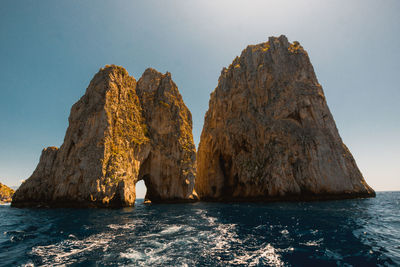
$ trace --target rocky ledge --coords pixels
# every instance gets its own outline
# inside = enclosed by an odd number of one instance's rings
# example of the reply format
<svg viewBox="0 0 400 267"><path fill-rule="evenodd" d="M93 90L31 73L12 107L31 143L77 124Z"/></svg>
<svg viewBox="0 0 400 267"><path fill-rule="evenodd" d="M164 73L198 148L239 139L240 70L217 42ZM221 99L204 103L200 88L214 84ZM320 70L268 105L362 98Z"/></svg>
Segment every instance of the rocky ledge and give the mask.
<svg viewBox="0 0 400 267"><path fill-rule="evenodd" d="M135 189L136 182L143 179L147 188L146 199L155 202L169 202L192 201L198 198L194 190L195 166L196 154L192 134L192 122L191 113L185 105L176 85L172 80L170 73L162 74L153 69L147 69L137 83L122 67L111 65L102 69L95 75L82 98L72 107L69 119L69 125L61 148L49 147L44 149L37 167L31 177L24 182L16 192L12 200L12 206L18 207L31 206L117 207L126 206L133 206L136 198Z"/></svg>
<svg viewBox="0 0 400 267"><path fill-rule="evenodd" d="M271 37L268 42L249 46L232 63L229 67L222 70L218 85L211 95L198 150L196 190L202 200L226 201L257 200L267 201L276 200L311 200L376 196L374 190L367 185L350 152L342 141L326 102L322 88L317 79L307 53L298 42L289 43L285 35L278 38Z"/></svg>

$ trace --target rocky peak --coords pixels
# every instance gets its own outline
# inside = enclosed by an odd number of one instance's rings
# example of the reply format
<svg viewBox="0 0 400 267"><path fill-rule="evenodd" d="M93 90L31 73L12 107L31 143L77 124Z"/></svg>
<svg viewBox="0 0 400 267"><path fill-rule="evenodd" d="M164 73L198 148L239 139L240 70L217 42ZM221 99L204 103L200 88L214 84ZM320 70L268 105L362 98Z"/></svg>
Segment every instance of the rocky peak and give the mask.
<svg viewBox="0 0 400 267"><path fill-rule="evenodd" d="M263 200L285 198L316 198L368 196L374 195L373 191L365 182L350 153L341 140L332 116L326 103L322 88L317 79L307 53L298 42L289 43L286 36L270 37L268 42L249 46L235 59L229 67L223 69L217 87L211 95L199 146L197 168L196 189L202 199L256 199Z"/></svg>
<svg viewBox="0 0 400 267"><path fill-rule="evenodd" d="M152 68L147 68L140 79L140 85L141 83L140 89L138 88L139 93L140 92L153 92L159 89L160 83L162 79L166 76Z"/></svg>
<svg viewBox="0 0 400 267"><path fill-rule="evenodd" d="M148 159L152 166L159 166L156 168L148 168L149 177L163 177L168 180L167 184L175 184L170 188L176 188L175 194L180 197L180 193L192 199L197 199L197 195L194 191L195 168L194 164L196 155L192 132L192 122L191 113L184 103L176 85L172 80L170 73L162 74L152 69L147 69L138 82L137 90L142 106L144 116L146 119L152 141L152 151ZM152 200L162 198L162 195L153 195ZM179 168L174 168L174 164L178 164Z"/></svg>
<svg viewBox="0 0 400 267"><path fill-rule="evenodd" d="M138 82L137 92L139 96L146 98L145 94L155 94L159 97L167 98L171 96L168 95L172 95L173 98L182 98L178 90L176 85L173 81L170 72L163 74L151 68L145 70L142 76Z"/></svg>
<svg viewBox="0 0 400 267"><path fill-rule="evenodd" d="M188 133L178 133L163 136L166 127L180 131L182 125L187 125L186 130L191 132L191 119L178 91L169 74L163 75L152 69L147 70L140 80L142 86L138 90L136 81L124 68L113 65L107 65L96 74L90 83L84 96L72 106L68 127L63 144L60 149L50 148L43 150L40 161L34 173L17 191L13 200L13 206L49 205L56 206L132 206L135 201L135 183L144 178L148 191L148 198L153 201L186 201L193 199L194 175L194 156L189 161L186 153L176 153L187 147L194 147L193 140L187 137L183 143L180 138ZM154 102L144 96L143 89L150 94L154 87L162 93L169 87L173 87L175 93L168 98L173 104L173 113L170 113L158 96L153 97ZM166 170L157 172L161 163ZM177 117L181 113L186 115L181 121ZM157 160L165 158L169 159L162 162ZM161 114L171 114L166 117ZM187 162L183 166L180 162ZM137 97L140 91L141 98ZM190 153L195 154L194 150Z"/></svg>

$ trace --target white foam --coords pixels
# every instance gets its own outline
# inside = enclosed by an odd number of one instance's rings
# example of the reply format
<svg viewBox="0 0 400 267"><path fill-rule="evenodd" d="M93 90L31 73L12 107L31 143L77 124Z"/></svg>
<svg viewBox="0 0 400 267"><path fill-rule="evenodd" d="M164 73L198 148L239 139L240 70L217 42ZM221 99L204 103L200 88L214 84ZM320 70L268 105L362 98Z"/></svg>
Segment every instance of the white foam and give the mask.
<svg viewBox="0 0 400 267"><path fill-rule="evenodd" d="M39 246L33 247L31 253L38 256L42 258L43 266L52 266L63 265L72 263L76 262L76 259L72 259L71 256L101 248L105 251L108 249L108 245L115 237L115 235L109 234L97 234L88 237L82 240L75 239L77 238L72 236L72 239L68 239L55 244L44 246Z"/></svg>
<svg viewBox="0 0 400 267"><path fill-rule="evenodd" d="M281 260L281 259L280 255L276 252L276 250L272 245L268 244L265 247L250 253L240 256L236 256L234 260L228 263L234 264L238 264L250 266L256 266L260 264L262 264L261 260L265 260L268 264L268 265L275 266L283 266L284 264Z"/></svg>
<svg viewBox="0 0 400 267"><path fill-rule="evenodd" d="M209 240L213 240L212 243L213 247L206 251L206 254L211 253L210 257L215 257L220 260L219 253L228 251L235 251L233 260L225 262L226 265L238 265L255 266L266 263L272 266L282 266L284 265L279 254L279 250L275 249L271 244L267 244L263 247L252 252L241 250L237 250L236 248L241 246L246 240L239 238L237 232L237 224L228 224L216 223L216 219L212 217L207 217L207 219L216 225L209 233L208 231ZM289 230L283 230L281 234L288 234ZM288 248L288 251L292 251L294 248ZM234 250L231 247L234 246Z"/></svg>
<svg viewBox="0 0 400 267"><path fill-rule="evenodd" d="M197 213L195 214L198 214L201 219L207 220L209 225L211 226L216 225L216 221L217 219L215 217L207 216L206 212L203 210L199 210L195 212Z"/></svg>
<svg viewBox="0 0 400 267"><path fill-rule="evenodd" d="M205 216L205 218L208 222L210 226L216 225L216 221L217 219L213 217L211 217Z"/></svg>
<svg viewBox="0 0 400 267"><path fill-rule="evenodd" d="M215 246L211 249L216 250L225 250L230 248L232 242L237 243L242 243L242 241L237 238L237 235L235 230L236 226L235 224L219 224L217 228L215 229L216 233L211 234L211 237L213 237Z"/></svg>
<svg viewBox="0 0 400 267"><path fill-rule="evenodd" d="M125 229L133 229L135 228L135 224L131 223L127 224L121 224L123 225L117 224L112 224L108 225L108 227L114 230Z"/></svg>
<svg viewBox="0 0 400 267"><path fill-rule="evenodd" d="M146 258L146 256L145 254L140 252L133 249L129 249L125 252L121 252L119 257L129 259L133 261L136 261L141 260Z"/></svg>
<svg viewBox="0 0 400 267"><path fill-rule="evenodd" d="M321 242L322 244L323 239L322 238L318 240L312 240L305 243L300 243L307 246L320 246Z"/></svg>
<svg viewBox="0 0 400 267"><path fill-rule="evenodd" d="M146 248L143 252L136 250L132 248L127 249L126 252L121 252L119 256L122 258L130 259L135 266L146 266L159 265L164 263L168 260L173 260L168 257L168 249L171 245L171 243L165 244L160 243L156 241L153 241L148 243L156 248Z"/></svg>
<svg viewBox="0 0 400 267"><path fill-rule="evenodd" d="M281 234L285 235L289 234L289 231L285 229L286 230L282 230L281 233Z"/></svg>
<svg viewBox="0 0 400 267"><path fill-rule="evenodd" d="M168 227L168 228L161 231L160 234L163 235L170 234L178 232L182 229L182 226L174 225L170 227Z"/></svg>

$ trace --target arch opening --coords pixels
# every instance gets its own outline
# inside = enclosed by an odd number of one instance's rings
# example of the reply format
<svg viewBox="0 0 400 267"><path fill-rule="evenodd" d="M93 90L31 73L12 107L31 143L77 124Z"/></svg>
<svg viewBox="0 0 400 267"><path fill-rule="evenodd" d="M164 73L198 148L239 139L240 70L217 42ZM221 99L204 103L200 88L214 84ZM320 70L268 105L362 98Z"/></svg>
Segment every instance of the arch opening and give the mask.
<svg viewBox="0 0 400 267"><path fill-rule="evenodd" d="M147 188L143 179L137 182L135 186L136 194L136 201L134 202L140 201L144 201L147 192Z"/></svg>
<svg viewBox="0 0 400 267"><path fill-rule="evenodd" d="M148 156L142 163L139 170L138 181L137 183L142 182L144 182L146 189L144 200L145 203L157 202L160 201L160 192L158 192L158 188L157 187L154 183L154 177L152 177L152 157L151 152Z"/></svg>

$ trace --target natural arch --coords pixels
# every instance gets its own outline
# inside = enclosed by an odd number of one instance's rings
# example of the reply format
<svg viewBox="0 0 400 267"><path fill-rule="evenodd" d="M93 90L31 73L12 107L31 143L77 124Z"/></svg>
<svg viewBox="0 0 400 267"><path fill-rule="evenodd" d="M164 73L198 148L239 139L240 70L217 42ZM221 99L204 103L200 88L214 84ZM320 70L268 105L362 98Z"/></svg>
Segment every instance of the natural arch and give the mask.
<svg viewBox="0 0 400 267"><path fill-rule="evenodd" d="M158 192L157 187L154 181L155 176L151 174L152 169L155 169L155 166L151 166L152 164L152 153L150 153L146 159L143 162L140 167L138 178L138 182L143 181L146 188L146 193L144 199L153 202L159 201L161 199L160 194L160 192Z"/></svg>
<svg viewBox="0 0 400 267"><path fill-rule="evenodd" d="M54 206L89 206L110 207L133 206L135 201L135 184L142 179L147 189L146 197L154 202L185 202L199 199L194 191L195 163L196 155L192 134L192 124L191 113L184 103L176 85L172 80L170 73L162 74L153 69L147 69L138 82L121 67L111 65L101 69L90 82L85 94L71 109L68 128L62 145L59 149L51 147L44 150L34 174L18 189L13 198L13 206L35 206L39 205Z"/></svg>

